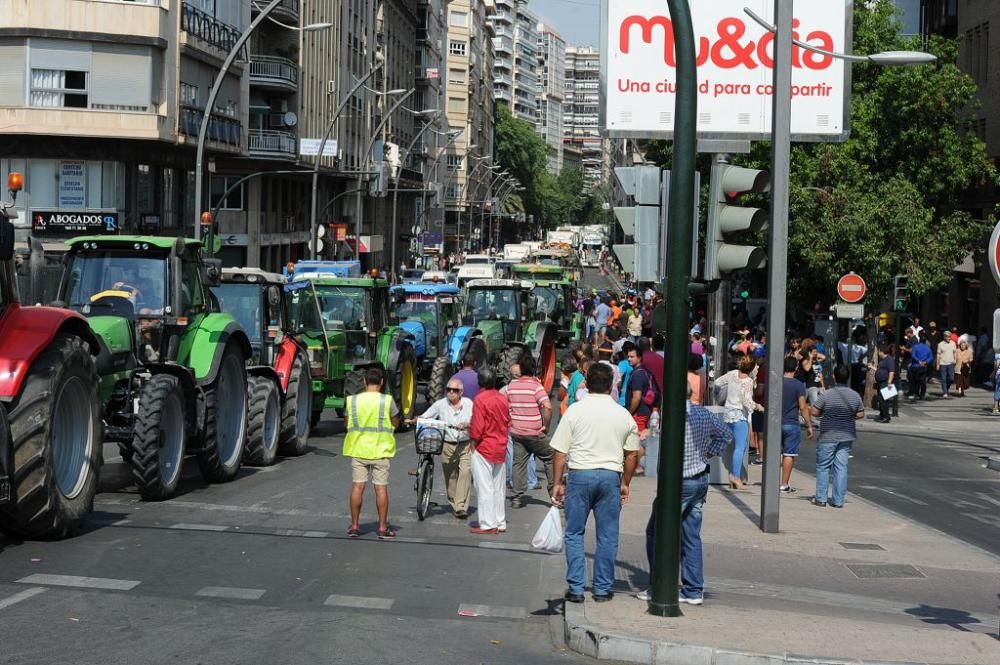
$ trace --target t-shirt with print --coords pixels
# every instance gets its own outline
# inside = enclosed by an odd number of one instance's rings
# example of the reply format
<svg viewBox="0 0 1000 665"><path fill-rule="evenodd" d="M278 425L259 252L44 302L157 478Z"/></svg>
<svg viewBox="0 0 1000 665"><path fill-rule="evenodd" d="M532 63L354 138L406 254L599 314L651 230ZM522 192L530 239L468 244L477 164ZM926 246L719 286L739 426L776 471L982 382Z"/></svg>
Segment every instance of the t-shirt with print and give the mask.
<svg viewBox="0 0 1000 665"><path fill-rule="evenodd" d="M798 425L799 405L799 397L805 398L806 393L804 384L796 378L783 377L782 405L782 424Z"/></svg>
<svg viewBox="0 0 1000 665"><path fill-rule="evenodd" d="M814 405L821 413L821 418L819 442L853 441L857 438L856 429L856 413L863 411L863 401L859 394L848 387L842 386L835 386L821 394Z"/></svg>
<svg viewBox="0 0 1000 665"><path fill-rule="evenodd" d="M511 382L506 388L510 414L510 428L511 434L519 436L540 436L543 432L542 408L551 408L549 397L539 380L533 377L520 377Z"/></svg>

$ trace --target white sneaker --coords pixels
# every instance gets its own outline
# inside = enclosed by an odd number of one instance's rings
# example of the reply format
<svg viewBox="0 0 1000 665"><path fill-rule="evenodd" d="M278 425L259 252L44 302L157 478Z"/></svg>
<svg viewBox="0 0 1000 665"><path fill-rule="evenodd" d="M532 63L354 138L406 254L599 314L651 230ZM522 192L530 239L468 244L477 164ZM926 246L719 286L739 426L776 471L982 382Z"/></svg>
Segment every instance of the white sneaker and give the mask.
<svg viewBox="0 0 1000 665"><path fill-rule="evenodd" d="M642 591L635 594L635 597L641 601L645 601L647 602L652 599L651 589L647 589Z"/></svg>
<svg viewBox="0 0 1000 665"><path fill-rule="evenodd" d="M508 530L507 529L506 525L501 526L497 527L497 531L500 533L504 533Z"/></svg>
<svg viewBox="0 0 1000 665"><path fill-rule="evenodd" d="M703 598L700 597L692 598L679 597L678 601L683 604L698 605L703 605Z"/></svg>

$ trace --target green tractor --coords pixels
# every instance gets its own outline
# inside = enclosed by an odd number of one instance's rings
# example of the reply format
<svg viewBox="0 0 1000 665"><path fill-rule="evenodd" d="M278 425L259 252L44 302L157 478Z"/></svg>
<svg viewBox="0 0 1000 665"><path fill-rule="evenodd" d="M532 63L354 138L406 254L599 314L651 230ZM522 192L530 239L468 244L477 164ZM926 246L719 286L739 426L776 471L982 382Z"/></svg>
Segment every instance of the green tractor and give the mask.
<svg viewBox="0 0 1000 665"><path fill-rule="evenodd" d="M241 465L248 424L247 360L252 356L248 335L231 315L219 312L218 302L207 286L217 284L220 274L218 262L202 258L202 243L191 239L137 236L89 236L70 239L59 291L60 304L84 315L98 340L97 369L100 380L100 399L104 407L105 439L117 442L124 462L132 467L132 476L144 500L167 500L176 492L185 455L195 456L204 479L212 483L234 480Z"/></svg>
<svg viewBox="0 0 1000 665"><path fill-rule="evenodd" d="M365 390L363 374L368 367L379 366L386 371L386 391L393 396L404 420L412 418L415 413L418 377L418 362L414 347L414 335L394 323L390 313L391 297L388 281L379 277L360 276L355 262L308 261L297 263L287 286L291 324L293 330L305 344L309 355L313 395L311 423L317 425L324 409L331 408L342 418L347 397Z"/></svg>
<svg viewBox="0 0 1000 665"><path fill-rule="evenodd" d="M549 320L538 320L538 298L533 292L535 285L530 281L499 279L480 279L468 282L463 324L475 326L479 333L476 337L483 340L490 365L494 366L505 381L510 381L512 377L510 369L525 352L531 353L537 364L538 376L547 392L551 393L556 383L556 345L558 334L558 327Z"/></svg>
<svg viewBox="0 0 1000 665"><path fill-rule="evenodd" d="M565 348L583 337L583 315L575 309L576 284L568 274L573 270L559 266L544 264L528 263L530 264L517 264L511 267L514 278L532 281L534 285L533 292L537 299L535 319L552 321L558 328L557 337L559 348Z"/></svg>

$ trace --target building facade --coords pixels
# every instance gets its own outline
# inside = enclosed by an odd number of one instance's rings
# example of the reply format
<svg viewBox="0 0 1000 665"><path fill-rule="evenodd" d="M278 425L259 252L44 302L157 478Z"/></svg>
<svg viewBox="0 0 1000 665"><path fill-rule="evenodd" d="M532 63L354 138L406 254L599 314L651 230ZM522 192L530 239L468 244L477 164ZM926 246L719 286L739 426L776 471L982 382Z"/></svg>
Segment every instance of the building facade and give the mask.
<svg viewBox="0 0 1000 665"><path fill-rule="evenodd" d="M599 128L599 97L600 55L598 50L592 47L568 47L566 51L564 119L564 142L579 150L582 156L582 166L586 180L590 186L598 186L608 178L607 140L602 137Z"/></svg>
<svg viewBox="0 0 1000 665"><path fill-rule="evenodd" d="M493 87L495 100L508 106L515 117L537 126L538 118L539 79L538 74L538 20L527 8L526 3L521 0L496 0L496 12L491 21L495 32L494 43L495 58L493 70Z"/></svg>
<svg viewBox="0 0 1000 665"><path fill-rule="evenodd" d="M543 23L539 23L536 30L538 35L538 66L537 131L545 141L549 148L547 167L550 173L559 174L564 166L564 114L566 59L566 44L559 34Z"/></svg>

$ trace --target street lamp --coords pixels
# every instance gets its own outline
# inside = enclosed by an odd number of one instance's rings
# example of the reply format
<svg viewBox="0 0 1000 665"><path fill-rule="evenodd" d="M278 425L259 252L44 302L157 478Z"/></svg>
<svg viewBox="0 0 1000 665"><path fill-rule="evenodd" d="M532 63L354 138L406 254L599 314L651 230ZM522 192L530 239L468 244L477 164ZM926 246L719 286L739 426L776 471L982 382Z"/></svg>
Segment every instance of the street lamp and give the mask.
<svg viewBox="0 0 1000 665"><path fill-rule="evenodd" d="M272 10L278 6L282 0L271 0L267 6L260 10L259 15L251 21L247 29L236 42L228 54L216 77L207 99L199 132L196 153L195 186L195 211L194 238L199 241L201 237L201 213L203 186L203 164L205 143L212 111L223 81L231 66L256 28L268 17ZM313 23L301 28L287 27L298 30L311 31L326 29L334 25L329 23Z"/></svg>
<svg viewBox="0 0 1000 665"><path fill-rule="evenodd" d="M420 117L424 117L428 119L406 147L405 156L401 155L401 162L408 160L411 152L416 143L425 132L433 127L430 120L440 115L440 111L436 109L427 109L420 111L414 111L404 108L415 116ZM392 221L390 240L391 246L391 256L390 269L394 271L396 268L396 237L398 225L397 220L399 185L399 178L397 177L393 195L392 213L391 217Z"/></svg>

